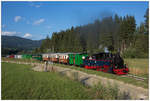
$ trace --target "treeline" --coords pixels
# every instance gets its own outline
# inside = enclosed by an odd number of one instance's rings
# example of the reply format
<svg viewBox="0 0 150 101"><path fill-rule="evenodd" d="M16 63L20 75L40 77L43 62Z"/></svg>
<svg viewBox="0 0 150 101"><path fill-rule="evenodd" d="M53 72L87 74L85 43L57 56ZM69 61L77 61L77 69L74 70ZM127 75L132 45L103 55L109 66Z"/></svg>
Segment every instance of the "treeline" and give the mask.
<svg viewBox="0 0 150 101"><path fill-rule="evenodd" d="M4 48L1 49L2 53L1 51L2 55L2 57L5 56L13 54L17 54L20 50L16 49Z"/></svg>
<svg viewBox="0 0 150 101"><path fill-rule="evenodd" d="M148 57L148 45L149 27L149 23L148 18L149 20L148 8L147 10L144 17L145 17L145 22L141 23L139 27L136 26L136 22L134 16L131 16L127 15L123 17L119 17L117 14L113 17L108 17L104 18L101 20L96 20L94 23L85 25L83 26L73 27L64 31L59 32L55 32L53 33L51 39L47 36L45 40L43 40L41 45L40 48L35 48L34 53L55 52L76 52L85 53L91 54L99 52L103 52L107 50L113 53L120 52L121 55L128 58L141 58Z"/></svg>
<svg viewBox="0 0 150 101"><path fill-rule="evenodd" d="M29 50L18 48L6 48L2 47L1 49L2 53L1 51L2 55L1 53L2 57L6 57L7 55L18 54L33 54L33 50Z"/></svg>

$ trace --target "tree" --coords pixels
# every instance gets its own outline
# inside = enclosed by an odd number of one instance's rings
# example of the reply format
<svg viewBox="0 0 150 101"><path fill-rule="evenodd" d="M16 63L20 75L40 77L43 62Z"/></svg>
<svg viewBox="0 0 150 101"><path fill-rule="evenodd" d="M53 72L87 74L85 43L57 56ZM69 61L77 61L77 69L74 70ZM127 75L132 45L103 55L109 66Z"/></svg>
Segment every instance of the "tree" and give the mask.
<svg viewBox="0 0 150 101"><path fill-rule="evenodd" d="M48 35L47 35L46 39L42 41L42 43L40 47L40 51L43 52L47 52L47 50L51 50L51 40ZM36 50L37 52L37 49Z"/></svg>
<svg viewBox="0 0 150 101"><path fill-rule="evenodd" d="M149 8L147 8L146 13L144 16L145 18L145 23L146 33L149 34Z"/></svg>
<svg viewBox="0 0 150 101"><path fill-rule="evenodd" d="M121 23L119 31L119 35L120 39L119 37L121 43L120 50L121 53L123 53L128 47L132 45L133 34L134 34L136 28L135 19L133 16L130 16L126 15L128 16L124 17Z"/></svg>
<svg viewBox="0 0 150 101"><path fill-rule="evenodd" d="M139 27L137 27L137 31L139 34L143 34L146 33L146 29L144 23L141 23Z"/></svg>

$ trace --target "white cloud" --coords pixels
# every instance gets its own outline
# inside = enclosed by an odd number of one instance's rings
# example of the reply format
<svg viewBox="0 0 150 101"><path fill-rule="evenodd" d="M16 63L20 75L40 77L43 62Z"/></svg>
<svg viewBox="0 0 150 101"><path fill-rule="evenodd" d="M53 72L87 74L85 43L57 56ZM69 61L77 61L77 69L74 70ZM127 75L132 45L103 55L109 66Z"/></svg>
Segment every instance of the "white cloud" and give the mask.
<svg viewBox="0 0 150 101"><path fill-rule="evenodd" d="M20 20L21 20L22 17L20 16L15 16L14 21L17 22Z"/></svg>
<svg viewBox="0 0 150 101"><path fill-rule="evenodd" d="M31 37L33 36L29 33L26 33L23 37L26 38Z"/></svg>
<svg viewBox="0 0 150 101"><path fill-rule="evenodd" d="M3 30L2 35L12 36L17 34L17 32L14 32L4 31Z"/></svg>
<svg viewBox="0 0 150 101"><path fill-rule="evenodd" d="M36 21L32 24L34 25L38 25L44 22L46 20L44 19L40 19Z"/></svg>

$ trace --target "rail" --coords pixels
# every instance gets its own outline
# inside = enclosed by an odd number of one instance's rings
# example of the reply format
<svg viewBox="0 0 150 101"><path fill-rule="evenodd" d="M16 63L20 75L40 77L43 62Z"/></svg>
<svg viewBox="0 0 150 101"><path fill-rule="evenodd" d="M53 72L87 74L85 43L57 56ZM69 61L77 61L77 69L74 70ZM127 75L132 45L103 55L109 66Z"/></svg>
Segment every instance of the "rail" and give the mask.
<svg viewBox="0 0 150 101"><path fill-rule="evenodd" d="M137 80L142 81L149 79L147 78L142 77L132 74L128 73L130 74L122 75L120 76L122 77L126 77L133 78Z"/></svg>

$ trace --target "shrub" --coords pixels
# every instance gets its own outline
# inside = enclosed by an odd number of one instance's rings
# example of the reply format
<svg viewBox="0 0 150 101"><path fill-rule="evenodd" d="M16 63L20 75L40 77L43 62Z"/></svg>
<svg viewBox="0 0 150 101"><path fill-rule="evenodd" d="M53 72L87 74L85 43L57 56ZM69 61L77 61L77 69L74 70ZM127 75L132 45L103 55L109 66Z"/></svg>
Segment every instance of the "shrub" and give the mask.
<svg viewBox="0 0 150 101"><path fill-rule="evenodd" d="M145 53L136 49L137 48L128 48L128 49L124 51L122 56L125 58L147 58L148 57L148 53Z"/></svg>

